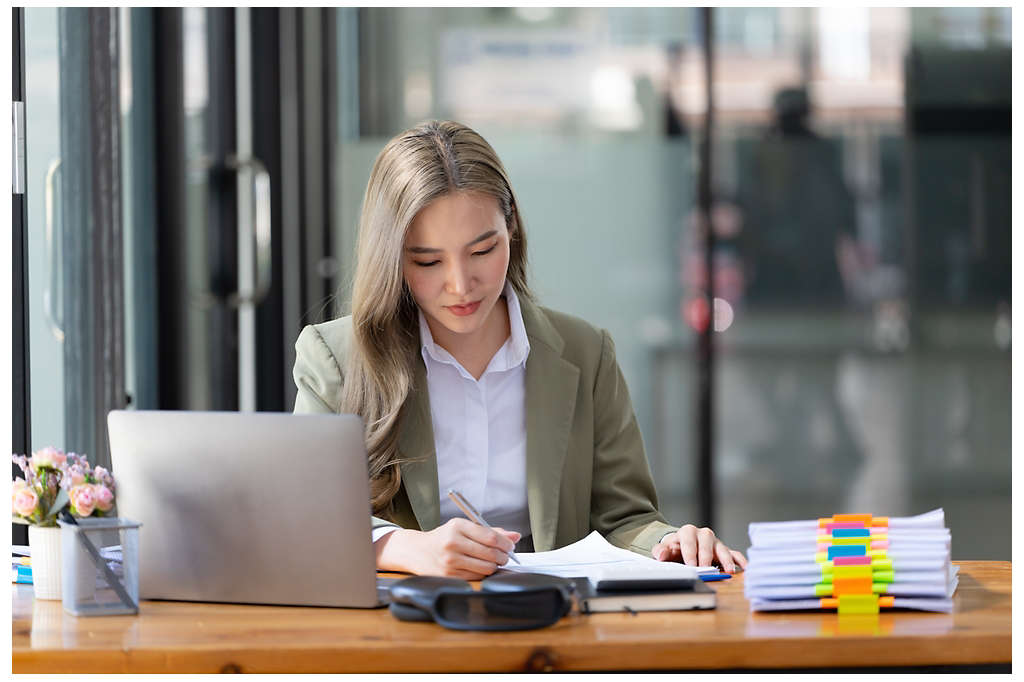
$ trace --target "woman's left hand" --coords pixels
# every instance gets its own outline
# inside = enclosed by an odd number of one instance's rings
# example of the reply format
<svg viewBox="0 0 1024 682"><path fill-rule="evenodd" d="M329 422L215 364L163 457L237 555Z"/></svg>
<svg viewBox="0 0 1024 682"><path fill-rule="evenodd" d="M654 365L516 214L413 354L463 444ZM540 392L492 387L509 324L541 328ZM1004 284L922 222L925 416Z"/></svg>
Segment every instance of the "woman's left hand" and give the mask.
<svg viewBox="0 0 1024 682"><path fill-rule="evenodd" d="M698 528L691 524L687 524L671 534L664 537L661 542L652 548L652 556L659 561L674 561L695 566L709 566L716 562L725 573L735 573L738 569L745 569L748 561L741 552L731 549L718 539L709 527Z"/></svg>

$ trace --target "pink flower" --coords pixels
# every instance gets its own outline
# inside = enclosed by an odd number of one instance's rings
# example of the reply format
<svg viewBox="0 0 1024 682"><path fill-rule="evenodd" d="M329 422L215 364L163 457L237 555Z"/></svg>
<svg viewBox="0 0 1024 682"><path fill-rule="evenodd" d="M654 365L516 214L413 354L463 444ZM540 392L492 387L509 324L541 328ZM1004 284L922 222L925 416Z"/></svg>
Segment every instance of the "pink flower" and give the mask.
<svg viewBox="0 0 1024 682"><path fill-rule="evenodd" d="M93 484L93 489L94 497L96 501L95 505L98 510L104 512L110 511L113 505L114 496L110 489L103 485L97 484Z"/></svg>
<svg viewBox="0 0 1024 682"><path fill-rule="evenodd" d="M96 497L93 490L93 486L89 484L82 484L72 488L69 494L73 513L80 517L86 517L91 515L94 510L96 503Z"/></svg>
<svg viewBox="0 0 1024 682"><path fill-rule="evenodd" d="M85 482L86 478L85 474L79 465L75 464L68 469L67 475L71 486L76 486Z"/></svg>
<svg viewBox="0 0 1024 682"><path fill-rule="evenodd" d="M32 454L31 461L32 468L38 471L39 469L44 468L60 469L65 465L67 458L63 451L52 446L48 446Z"/></svg>
<svg viewBox="0 0 1024 682"><path fill-rule="evenodd" d="M103 466L97 466L93 471L93 476L96 481L108 488L113 488L113 477Z"/></svg>
<svg viewBox="0 0 1024 682"><path fill-rule="evenodd" d="M23 479L15 479L12 490L12 506L15 512L19 515L28 518L35 512L39 501L37 493L31 488L27 484Z"/></svg>

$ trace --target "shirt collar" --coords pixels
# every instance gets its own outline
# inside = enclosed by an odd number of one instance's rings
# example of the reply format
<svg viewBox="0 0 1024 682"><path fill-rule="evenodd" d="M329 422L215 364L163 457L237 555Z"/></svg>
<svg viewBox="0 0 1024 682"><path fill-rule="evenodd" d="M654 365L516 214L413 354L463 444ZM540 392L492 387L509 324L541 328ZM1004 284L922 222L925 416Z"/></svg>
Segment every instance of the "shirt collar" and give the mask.
<svg viewBox="0 0 1024 682"><path fill-rule="evenodd" d="M510 327L510 336L492 359L487 371L498 371L510 369L525 363L530 351L530 346L522 315L521 304L511 284L506 282L503 292L507 303ZM459 365L456 359L446 350L435 342L423 313L418 308L418 319L421 344L421 352L426 360L428 356L438 362Z"/></svg>
<svg viewBox="0 0 1024 682"><path fill-rule="evenodd" d="M525 362L530 352L530 346L522 315L522 311L519 299L512 286L506 282L505 291L510 323L509 355L510 367L518 365Z"/></svg>

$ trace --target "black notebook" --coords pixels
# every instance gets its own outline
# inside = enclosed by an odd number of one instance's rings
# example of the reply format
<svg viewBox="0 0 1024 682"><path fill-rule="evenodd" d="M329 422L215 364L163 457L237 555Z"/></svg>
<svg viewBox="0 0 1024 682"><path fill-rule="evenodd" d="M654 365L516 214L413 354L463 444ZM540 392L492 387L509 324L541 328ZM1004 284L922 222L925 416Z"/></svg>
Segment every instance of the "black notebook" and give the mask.
<svg viewBox="0 0 1024 682"><path fill-rule="evenodd" d="M699 579L686 588L656 589L602 590L595 589L592 582L585 578L574 579L580 600L581 611L585 613L657 611L705 609L714 609L716 605L716 592Z"/></svg>

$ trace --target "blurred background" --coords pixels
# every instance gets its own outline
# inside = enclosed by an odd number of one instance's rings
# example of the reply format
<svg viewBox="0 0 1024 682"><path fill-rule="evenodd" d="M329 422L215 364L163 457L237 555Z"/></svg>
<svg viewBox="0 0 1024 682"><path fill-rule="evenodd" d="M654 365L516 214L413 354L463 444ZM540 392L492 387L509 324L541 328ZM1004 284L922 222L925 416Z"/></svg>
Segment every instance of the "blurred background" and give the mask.
<svg viewBox="0 0 1024 682"><path fill-rule="evenodd" d="M710 522L726 543L745 549L747 522L820 517L842 511L904 516L944 507L955 559L1011 558L1011 10L1007 8L714 8L707 38L698 8L197 8L14 9L15 98L25 102L26 161L23 192L15 205L14 451L55 445L108 464L104 415L114 407L288 411L294 402L293 343L303 326L345 311L360 204L372 162L389 137L426 118L453 118L473 127L492 143L509 171L529 232L532 283L542 303L582 317L612 332L642 430L663 511L673 523ZM698 336L707 323L706 227L696 196L709 85L713 94L711 150L714 373L711 518L700 518Z"/></svg>

